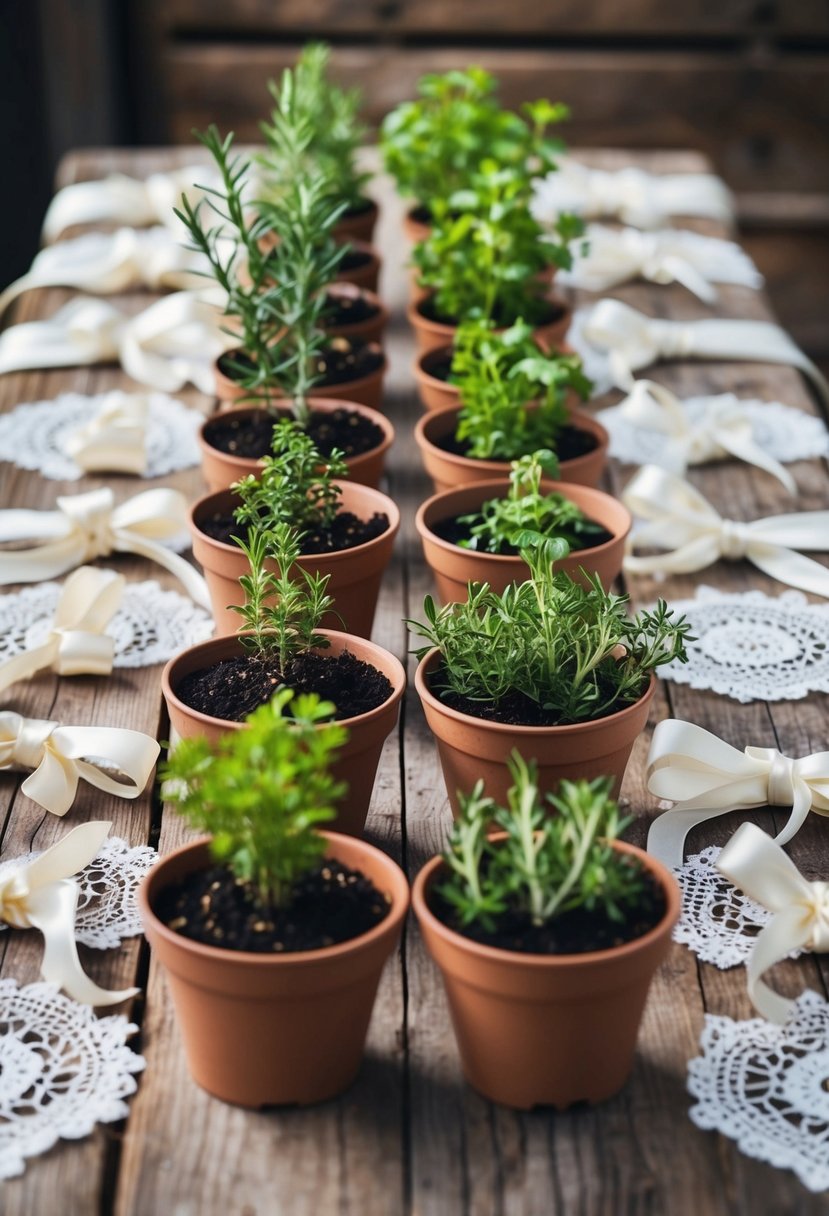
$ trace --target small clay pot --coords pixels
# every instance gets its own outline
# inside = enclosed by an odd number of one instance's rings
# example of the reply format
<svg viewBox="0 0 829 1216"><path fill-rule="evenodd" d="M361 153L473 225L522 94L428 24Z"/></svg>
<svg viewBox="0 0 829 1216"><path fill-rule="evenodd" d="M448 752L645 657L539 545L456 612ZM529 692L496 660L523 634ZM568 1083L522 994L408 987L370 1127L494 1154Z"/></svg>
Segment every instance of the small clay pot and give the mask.
<svg viewBox="0 0 829 1216"><path fill-rule="evenodd" d="M373 200L366 198L367 206L351 210L347 210L336 224L333 231L334 239L340 242L349 242L358 241L370 244L373 239L374 231L379 215L379 209L377 203Z"/></svg>
<svg viewBox="0 0 829 1216"><path fill-rule="evenodd" d="M469 1084L490 1101L524 1110L543 1104L563 1109L579 1101L595 1103L607 1100L621 1089L632 1070L639 1027L652 977L669 952L672 930L680 911L680 892L674 877L655 858L629 844L614 842L613 849L636 856L662 887L667 904L663 919L645 935L613 949L570 955L525 954L479 944L448 928L430 909L430 894L445 874L443 859L435 857L417 874L412 893L413 907L427 948L442 973L464 1074Z"/></svg>
<svg viewBox="0 0 829 1216"><path fill-rule="evenodd" d="M350 269L339 268L336 275L336 281L351 283L356 286L377 293L380 272L382 267L382 259L375 247L365 241L349 239L348 243L352 252L364 255L359 264Z"/></svg>
<svg viewBox="0 0 829 1216"><path fill-rule="evenodd" d="M426 471L433 483L436 492L471 484L480 480L509 478L511 466L509 461L476 459L446 451L440 445L441 441L456 433L460 406L430 412L422 416L416 424L414 434ZM609 437L604 427L586 412L575 409L570 413L570 425L591 434L596 442L593 449L581 456L560 462L559 480L566 483L594 487L600 479L606 464ZM529 403L527 409L535 408L533 403Z"/></svg>
<svg viewBox="0 0 829 1216"><path fill-rule="evenodd" d="M275 955L230 950L201 944L170 930L154 913L161 891L211 863L207 839L191 843L158 860L138 889L138 906L145 933L156 959L166 974L190 1072L198 1085L226 1102L253 1108L274 1104L310 1104L330 1099L350 1086L358 1071L381 972L398 942L409 899L408 883L401 869L375 846L331 832L323 832L329 857L366 875L391 901L387 917L367 933L343 943L322 949Z"/></svg>
<svg viewBox="0 0 829 1216"><path fill-rule="evenodd" d="M394 429L386 417L374 410L349 401L314 398L309 398L309 405L313 412L332 412L341 407L371 419L383 432L383 442L366 452L346 459L350 481L377 488L383 474L386 454L394 439ZM249 474L259 475L262 469L262 461L223 452L209 442L213 419L208 418L202 426L199 433L203 475L211 492L225 489ZM249 414L263 412L264 407L249 407ZM239 417L245 416L240 408Z"/></svg>
<svg viewBox="0 0 829 1216"><path fill-rule="evenodd" d="M380 299L374 292L359 288L350 283L338 282L330 285L326 291L326 296L352 299L361 298L374 310L373 315L361 321L343 325L325 325L325 331L329 336L364 342L382 344L384 335L390 316L389 312Z"/></svg>
<svg viewBox="0 0 829 1216"><path fill-rule="evenodd" d="M424 302L429 299L431 295L425 295L419 299L409 304L406 314L415 336L418 355L423 355L434 349L453 345L455 333L459 325L432 320L422 312ZM571 309L564 300L551 296L546 297L560 311L552 320L535 328L532 334L536 341L544 349L556 348L563 342L569 329L572 317ZM502 328L494 332L503 332Z"/></svg>
<svg viewBox="0 0 829 1216"><path fill-rule="evenodd" d="M435 411L451 407L459 408L461 404L461 395L459 386L434 374L436 368L452 361L454 350L452 346L436 348L417 358L413 365L413 371L421 404L426 411ZM576 391L568 388L566 401L571 410L577 408L581 400ZM575 353L565 342L556 348L559 354L571 354Z"/></svg>
<svg viewBox="0 0 829 1216"><path fill-rule="evenodd" d="M334 599L333 610L323 618L322 626L370 638L382 577L391 557L400 518L395 502L375 489L351 482L342 482L340 508L366 521L376 513L386 513L390 524L385 532L363 544L333 553L302 556L295 565L306 572L329 576L327 591ZM248 561L236 543L227 544L212 538L201 529L202 522L216 514L231 514L240 501L230 489L204 496L189 511L194 557L203 568L211 600L217 635L237 633L241 617L230 606L244 604L244 595L238 579L248 572Z"/></svg>
<svg viewBox="0 0 829 1216"><path fill-rule="evenodd" d="M361 404L373 409L379 409L382 403L384 379L388 364L380 344L374 341L366 343L380 358L380 362L375 370L366 375L333 384L318 383L313 388L314 398L325 399ZM220 359L214 363L214 386L220 409L234 407L239 404L253 404L251 392L229 377L221 370ZM270 395L273 400L283 399L284 395L277 387L270 390Z"/></svg>
<svg viewBox="0 0 829 1216"><path fill-rule="evenodd" d="M407 210L402 221L404 233L407 239L413 243L418 243L424 241L430 236L432 229L431 220L426 218L429 211L420 204L416 204Z"/></svg>
<svg viewBox="0 0 829 1216"><path fill-rule="evenodd" d="M341 801L332 828L350 835L358 835L362 832L369 806L383 743L396 726L406 679L403 667L395 656L370 641L334 630L319 630L330 642L325 654L335 656L345 650L381 671L390 681L393 691L387 701L371 711L342 721L350 734L332 769L336 779L347 781L348 791ZM218 637L188 648L169 661L162 672L162 690L174 735L181 738L202 735L215 742L227 731L244 729L244 722L233 722L198 712L181 701L177 693L183 677L245 652L239 635Z"/></svg>
<svg viewBox="0 0 829 1216"><path fill-rule="evenodd" d="M542 792L555 791L563 778L573 780L609 776L613 778L612 795L618 794L634 742L645 726L656 683L652 673L644 694L633 704L600 719L561 726L518 726L494 722L462 713L452 708L430 691L426 679L440 667L440 651L434 647L423 658L416 669L415 686L422 703L428 725L435 737L453 815L458 813L458 791L470 792L479 778L483 779L486 793L501 805L505 805L510 784L507 762L514 748L525 758L537 760L539 786Z"/></svg>
<svg viewBox="0 0 829 1216"><path fill-rule="evenodd" d="M496 593L502 593L509 583L525 581L529 576L528 568L520 556L503 556L465 549L440 538L432 529L433 525L445 519L472 513L490 499L507 497L511 484L506 480L493 480L444 491L425 501L418 510L415 522L423 547L424 557L432 572L441 602L466 601L468 582L487 582ZM558 492L574 503L590 518L612 533L612 539L600 545L575 551L554 565L585 587L589 585L586 575L597 574L607 590L622 568L625 540L632 525L631 515L619 501L597 489L544 480L541 487L543 493Z"/></svg>

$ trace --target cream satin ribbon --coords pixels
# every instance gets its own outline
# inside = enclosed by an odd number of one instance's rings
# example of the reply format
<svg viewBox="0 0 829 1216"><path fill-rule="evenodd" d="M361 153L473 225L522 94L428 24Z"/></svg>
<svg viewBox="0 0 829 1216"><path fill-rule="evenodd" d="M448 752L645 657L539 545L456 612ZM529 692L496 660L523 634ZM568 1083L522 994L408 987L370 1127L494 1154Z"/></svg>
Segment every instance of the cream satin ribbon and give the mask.
<svg viewBox="0 0 829 1216"><path fill-rule="evenodd" d="M19 680L27 679L47 667L60 676L84 674L107 675L113 670L114 640L105 631L120 605L126 580L116 572L85 566L72 573L62 588L53 621L44 641L0 664L0 693Z"/></svg>
<svg viewBox="0 0 829 1216"><path fill-rule="evenodd" d="M113 233L93 233L43 248L36 256L28 272L0 293L0 316L13 300L28 290L41 287L72 287L98 296L144 288L159 291L173 289L197 289L205 285L198 272L209 269L202 254L184 247L179 236L165 228L157 227L145 231L123 228Z"/></svg>
<svg viewBox="0 0 829 1216"><path fill-rule="evenodd" d="M639 228L654 228L665 224L671 215L692 216L714 219L729 225L733 223L735 210L732 196L722 180L712 174L655 174L633 167L612 171L589 168L568 157L557 160L558 170L535 182L532 212L541 223L553 223L562 212L573 212L588 219L615 218Z"/></svg>
<svg viewBox="0 0 829 1216"><path fill-rule="evenodd" d="M806 881L791 860L773 840L753 824L744 823L721 851L716 864L721 873L750 897L773 913L772 919L758 934L747 963L748 994L755 1007L764 1017L781 1024L785 1022L795 1002L772 991L761 979L765 971L799 948L824 953L829 952L829 881Z"/></svg>
<svg viewBox="0 0 829 1216"><path fill-rule="evenodd" d="M628 281L640 278L659 284L679 283L708 304L718 298L714 283L727 283L757 288L762 287L763 279L750 259L735 242L703 236L689 231L670 229L647 233L631 228L617 229L593 223L586 229L587 254L575 257L573 269L559 273L561 284L597 292L605 291Z"/></svg>
<svg viewBox="0 0 829 1216"><path fill-rule="evenodd" d="M160 751L158 742L146 734L125 728L64 726L54 721L25 718L13 711L0 711L0 769L33 770L21 786L22 792L50 813L63 817L73 804L80 780L107 793L130 799L136 799L144 790ZM120 772L127 780L117 780L111 775L112 771Z"/></svg>
<svg viewBox="0 0 829 1216"><path fill-rule="evenodd" d="M17 929L39 929L45 940L40 972L45 981L56 984L75 1000L93 1006L105 1006L117 1004L137 994L138 989L108 990L99 987L84 973L78 956L75 929L79 886L72 878L95 858L111 827L109 822L94 821L75 828L61 840L38 856L14 869L6 876L0 876L0 919Z"/></svg>
<svg viewBox="0 0 829 1216"><path fill-rule="evenodd" d="M792 495L796 495L797 487L793 477L781 464L755 443L751 420L744 412L740 400L731 393L704 398L705 406L702 415L692 422L676 395L662 385L649 380L637 380L627 398L608 411L601 411L596 417L601 421L605 413L618 416L634 427L657 432L665 437L656 463L671 472L682 474L689 465L697 465L733 457L765 470L778 479Z"/></svg>
<svg viewBox="0 0 829 1216"><path fill-rule="evenodd" d="M702 570L720 559L750 561L767 575L790 586L829 598L829 569L793 550L829 551L829 511L804 512L768 517L750 522L723 519L703 495L683 479L654 465L645 465L633 478L622 493L622 500L637 520L625 548L624 571L635 574L680 574ZM634 548L669 550L649 557L633 555Z"/></svg>
<svg viewBox="0 0 829 1216"><path fill-rule="evenodd" d="M682 864L685 838L694 826L731 811L770 806L790 806L792 810L785 826L774 839L781 845L790 840L803 824L810 810L829 816L829 752L816 753L795 761L772 748L748 747L742 752L695 724L668 718L655 727L647 763L647 788L654 796L675 802L675 806L657 818L650 827L647 849L671 868Z"/></svg>
<svg viewBox="0 0 829 1216"><path fill-rule="evenodd" d="M186 560L159 542L180 537L187 531L187 502L179 491L163 488L146 491L116 506L111 489L103 488L74 496L58 497L56 511L12 510L0 511L0 541L44 540L36 548L0 551L0 585L37 582L60 576L79 565L118 552L137 554L161 565L179 579L195 602L209 609L210 601L204 579Z"/></svg>
<svg viewBox="0 0 829 1216"><path fill-rule="evenodd" d="M104 179L70 184L57 192L50 203L43 224L43 240L52 241L67 227L88 223L113 223L140 227L160 223L179 232L183 231L172 209L180 204L183 193L195 207L204 194L202 187L220 190L222 185L219 171L210 165L193 165L163 173L155 173L142 180L122 174L112 174Z"/></svg>
<svg viewBox="0 0 829 1216"><path fill-rule="evenodd" d="M222 304L216 293L178 292L156 302L137 315L128 317L106 301L89 298L74 299L48 319L12 325L0 334L0 374L15 371L120 362L125 372L141 383L160 391L177 392L190 381L204 393L214 393L213 361L234 343L234 339L222 330Z"/></svg>
<svg viewBox="0 0 829 1216"><path fill-rule="evenodd" d="M714 319L691 322L668 321L649 317L616 300L605 299L575 318L577 322L568 335L568 340L584 358L589 372L593 369L605 374L616 387L630 389L634 383L632 373L661 360L699 358L716 360L735 359L788 364L797 368L810 379L825 404L829 405L829 385L817 367L778 325L765 321ZM596 368L598 351L607 359L607 370Z"/></svg>
<svg viewBox="0 0 829 1216"><path fill-rule="evenodd" d="M61 436L60 447L82 469L88 472L115 471L141 475L147 471L147 428L149 417L149 400L147 394L129 394L116 390L106 395L98 412L90 421Z"/></svg>

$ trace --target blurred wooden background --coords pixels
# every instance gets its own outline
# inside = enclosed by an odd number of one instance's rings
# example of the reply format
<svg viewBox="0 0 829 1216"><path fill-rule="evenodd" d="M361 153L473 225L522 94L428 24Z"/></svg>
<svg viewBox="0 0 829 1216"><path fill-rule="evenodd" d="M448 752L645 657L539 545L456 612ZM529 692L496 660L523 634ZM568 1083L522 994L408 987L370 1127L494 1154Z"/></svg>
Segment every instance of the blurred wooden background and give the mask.
<svg viewBox="0 0 829 1216"><path fill-rule="evenodd" d="M3 193L2 281L24 269L33 251L55 164L62 151L79 145L190 143L192 129L214 121L252 140L268 103L266 82L292 61L305 38L323 37L334 43L334 70L343 81L363 87L370 122L411 93L421 72L478 62L498 74L507 104L542 95L569 102L574 116L564 133L570 145L642 148L695 148L707 153L738 197L743 241L768 279L772 301L782 321L813 357L829 365L829 360L829 92L829 0L72 0L4 0L0 82L9 99L5 114L8 171L28 189Z"/></svg>

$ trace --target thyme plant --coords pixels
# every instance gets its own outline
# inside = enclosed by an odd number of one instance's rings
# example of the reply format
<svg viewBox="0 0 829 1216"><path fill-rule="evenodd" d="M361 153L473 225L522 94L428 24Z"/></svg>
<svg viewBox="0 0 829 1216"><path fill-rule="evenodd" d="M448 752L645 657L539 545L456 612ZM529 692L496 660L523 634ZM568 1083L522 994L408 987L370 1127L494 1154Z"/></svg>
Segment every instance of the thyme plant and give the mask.
<svg viewBox="0 0 829 1216"><path fill-rule="evenodd" d="M226 863L239 881L252 887L263 905L282 909L290 905L296 883L320 862L325 852L325 842L316 829L336 816L336 804L347 788L330 771L333 759L348 737L345 727L330 721L335 707L314 694L295 695L290 689L283 688L246 719L246 729L224 733L214 745L201 735L182 740L161 770L161 778L168 783L167 793L193 829L211 833L210 851L217 861Z"/></svg>

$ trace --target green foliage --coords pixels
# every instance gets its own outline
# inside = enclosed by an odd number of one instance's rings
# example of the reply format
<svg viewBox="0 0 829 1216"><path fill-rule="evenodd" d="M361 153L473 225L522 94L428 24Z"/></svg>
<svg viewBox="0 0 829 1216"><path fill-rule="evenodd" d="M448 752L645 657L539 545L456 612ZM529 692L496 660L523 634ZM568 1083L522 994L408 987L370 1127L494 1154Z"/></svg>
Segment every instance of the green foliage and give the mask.
<svg viewBox="0 0 829 1216"><path fill-rule="evenodd" d="M502 333L496 333L488 322L469 321L461 325L456 334L451 379L459 388L461 403L456 439L468 445L467 454L476 459L514 460L543 448L554 449L558 434L568 421L567 394L572 389L586 400L592 391L592 384L584 375L579 357L543 353L535 343L530 326L520 321ZM537 403L534 409L526 409L529 402Z"/></svg>
<svg viewBox="0 0 829 1216"><path fill-rule="evenodd" d="M428 645L415 651L420 659L434 645L443 656L439 672L443 690L471 700L494 703L516 691L535 703L561 725L590 720L615 712L636 701L644 692L650 670L676 659L686 661L685 644L690 630L683 617L676 621L664 601L630 619L626 613L627 597L605 592L597 576L590 578L586 589L563 572L554 572L551 565L569 552L566 542L550 538L540 543L533 533L526 532L517 537L521 555L531 569L528 581L510 585L499 595L486 584L469 584L468 601L437 607L430 595L424 602L425 623L408 621L414 633L427 639Z"/></svg>
<svg viewBox="0 0 829 1216"><path fill-rule="evenodd" d="M211 833L211 851L215 860L226 863L241 882L252 885L265 906L288 907L296 882L316 866L324 854L326 844L315 828L335 818L337 801L344 795L346 786L332 777L330 765L347 738L347 730L330 720L335 707L314 694L295 695L290 689L280 688L272 699L246 718L246 729L227 732L213 745L200 735L182 740L161 770L161 778L170 784L166 794L177 806L193 829ZM290 719L283 712L290 707Z"/></svg>
<svg viewBox="0 0 829 1216"><path fill-rule="evenodd" d="M502 108L496 97L496 79L480 67L423 76L418 83L419 98L399 105L383 119L380 140L386 170L396 179L399 192L433 211L436 204L472 184L484 160L492 160L509 171L528 192L530 176L543 175L555 168L554 158L562 149L561 142L550 138L549 127L569 117L567 107L542 100L526 104L521 115Z"/></svg>
<svg viewBox="0 0 829 1216"><path fill-rule="evenodd" d="M559 794L540 797L535 760L527 763L514 751L508 766L513 783L509 791L507 807L499 807L483 793L483 782L479 781L470 795L461 795L461 812L454 824L444 859L451 875L438 890L455 911L462 925L478 924L490 933L497 929L498 918L508 912L526 915L532 925L541 926L574 909L602 912L609 920L620 921L639 904L645 888L640 864L610 846L629 821L620 819L616 802L610 798L611 778L561 782ZM490 840L486 834L493 822L507 834L505 840Z"/></svg>
<svg viewBox="0 0 829 1216"><path fill-rule="evenodd" d="M512 551L521 537L525 545L530 537L539 543L548 538L557 538L566 542L570 549L589 548L606 538L606 530L599 524L588 518L572 500L557 492L543 494L540 487L544 475L555 476L559 465L552 452L543 449L512 463L508 496L486 500L475 514L461 517L461 522L471 524L471 540L460 542L461 547L492 554Z"/></svg>

